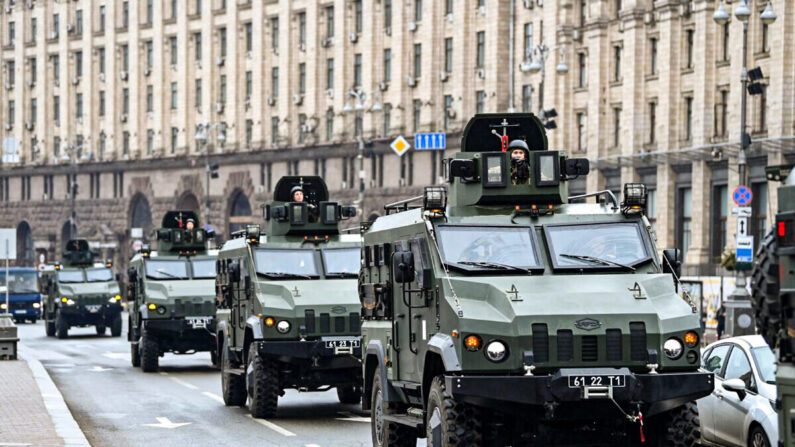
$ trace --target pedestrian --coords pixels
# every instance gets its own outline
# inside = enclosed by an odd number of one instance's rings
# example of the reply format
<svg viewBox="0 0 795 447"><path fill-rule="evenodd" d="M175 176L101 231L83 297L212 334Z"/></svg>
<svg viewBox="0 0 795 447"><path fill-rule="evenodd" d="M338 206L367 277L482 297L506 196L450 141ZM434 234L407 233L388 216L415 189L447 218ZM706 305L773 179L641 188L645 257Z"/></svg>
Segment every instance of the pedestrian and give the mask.
<svg viewBox="0 0 795 447"><path fill-rule="evenodd" d="M725 330L725 319L726 317L725 312L725 308L722 304L716 313L717 327L716 329L717 333L717 339L720 340Z"/></svg>
<svg viewBox="0 0 795 447"><path fill-rule="evenodd" d="M507 148L511 151L511 179L513 184L525 184L529 183L530 169L528 160L529 156L529 151L527 143L521 140L512 140Z"/></svg>

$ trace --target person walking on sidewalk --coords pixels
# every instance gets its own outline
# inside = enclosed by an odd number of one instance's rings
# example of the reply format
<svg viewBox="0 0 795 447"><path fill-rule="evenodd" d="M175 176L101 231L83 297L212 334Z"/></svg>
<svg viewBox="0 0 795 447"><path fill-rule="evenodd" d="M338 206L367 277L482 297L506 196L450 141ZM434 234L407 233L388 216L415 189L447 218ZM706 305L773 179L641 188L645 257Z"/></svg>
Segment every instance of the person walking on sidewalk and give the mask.
<svg viewBox="0 0 795 447"><path fill-rule="evenodd" d="M725 321L726 315L725 308L722 304L716 315L717 325L716 331L717 333L717 339L720 340L725 330Z"/></svg>

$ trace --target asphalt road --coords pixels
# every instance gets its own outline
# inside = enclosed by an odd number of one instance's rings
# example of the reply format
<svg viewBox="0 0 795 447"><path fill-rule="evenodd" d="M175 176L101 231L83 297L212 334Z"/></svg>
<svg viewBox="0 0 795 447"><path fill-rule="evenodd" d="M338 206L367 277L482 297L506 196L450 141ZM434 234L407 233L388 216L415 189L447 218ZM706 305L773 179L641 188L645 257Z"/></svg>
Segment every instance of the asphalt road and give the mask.
<svg viewBox="0 0 795 447"><path fill-rule="evenodd" d="M169 354L160 359L160 373L146 374L131 366L129 344L126 340L126 326L121 337L97 336L94 328L72 328L66 341L45 336L43 323L19 324L19 334L27 354L38 358L48 371L87 438L95 446L122 446L167 445L194 446L231 444L237 446L299 446L304 447L371 446L369 415L362 413L359 406L339 404L335 390L319 393L299 393L290 389L279 401L278 417L270 420L251 419L246 408L227 407L222 403L220 373L212 367L208 353L180 356Z"/></svg>

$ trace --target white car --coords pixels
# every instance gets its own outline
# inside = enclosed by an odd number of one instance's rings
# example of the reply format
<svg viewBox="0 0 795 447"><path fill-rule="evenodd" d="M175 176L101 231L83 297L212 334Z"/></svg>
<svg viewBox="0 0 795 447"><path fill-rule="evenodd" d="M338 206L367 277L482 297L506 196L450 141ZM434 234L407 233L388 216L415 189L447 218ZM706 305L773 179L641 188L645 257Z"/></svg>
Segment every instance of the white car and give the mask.
<svg viewBox="0 0 795 447"><path fill-rule="evenodd" d="M707 445L769 447L778 445L778 418L775 411L776 393L775 378L776 356L761 336L753 335L723 339L711 344L704 349L702 356L702 370L715 373L715 387L713 393L697 401L702 428L703 441Z"/></svg>

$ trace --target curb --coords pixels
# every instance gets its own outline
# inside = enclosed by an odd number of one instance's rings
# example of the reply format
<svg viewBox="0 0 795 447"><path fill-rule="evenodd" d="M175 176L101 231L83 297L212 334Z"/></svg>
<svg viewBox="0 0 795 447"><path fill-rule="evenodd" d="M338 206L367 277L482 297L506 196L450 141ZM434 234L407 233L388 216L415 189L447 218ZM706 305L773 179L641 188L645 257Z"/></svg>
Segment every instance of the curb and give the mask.
<svg viewBox="0 0 795 447"><path fill-rule="evenodd" d="M28 355L28 348L23 346L25 349L20 350L20 357L26 361L33 374L46 408L53 423L57 434L62 438L65 446L72 447L90 447L90 444L71 413L62 396L46 370L38 359Z"/></svg>

